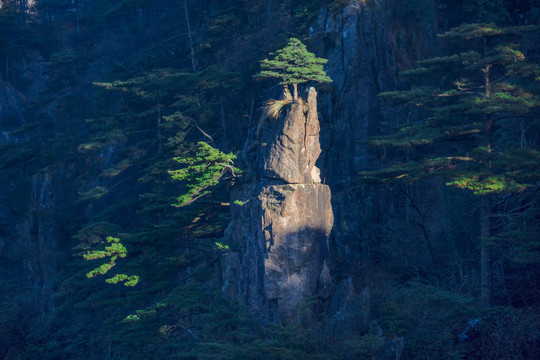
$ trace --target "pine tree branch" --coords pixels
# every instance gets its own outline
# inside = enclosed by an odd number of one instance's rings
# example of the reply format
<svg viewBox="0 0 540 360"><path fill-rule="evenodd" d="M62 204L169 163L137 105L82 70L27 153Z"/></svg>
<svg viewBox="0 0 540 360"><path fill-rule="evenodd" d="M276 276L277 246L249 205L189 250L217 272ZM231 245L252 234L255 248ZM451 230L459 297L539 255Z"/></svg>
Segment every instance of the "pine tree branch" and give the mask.
<svg viewBox="0 0 540 360"><path fill-rule="evenodd" d="M213 138L201 128L198 125L194 120L193 122L194 126L206 137L211 141L211 143L215 145Z"/></svg>

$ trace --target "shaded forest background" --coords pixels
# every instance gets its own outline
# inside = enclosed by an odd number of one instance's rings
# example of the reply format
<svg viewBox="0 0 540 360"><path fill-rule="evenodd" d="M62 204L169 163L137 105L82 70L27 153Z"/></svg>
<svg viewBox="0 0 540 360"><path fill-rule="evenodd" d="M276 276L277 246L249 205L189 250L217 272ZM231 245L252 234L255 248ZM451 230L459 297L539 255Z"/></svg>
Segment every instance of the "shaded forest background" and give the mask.
<svg viewBox="0 0 540 360"><path fill-rule="evenodd" d="M386 341L404 337L403 359L534 359L540 357L540 225L539 160L536 150L540 150L539 85L540 42L538 29L509 35L529 65L529 76L512 83L531 95L527 110L512 108L494 112L515 115L496 126L494 151L527 150L529 163L521 156L502 166L505 170L525 169L527 176L513 174L528 187L490 192L490 235L480 234L481 195L447 185L449 175L416 168L414 181L385 181L379 170L401 165L435 151L435 144L420 141L398 144L399 138L386 137L403 125L423 121L435 109L418 100L419 93L398 104L379 94L416 89L427 84L454 83L450 72L407 73L420 60L451 55L477 45L436 37L464 23L489 23L495 28L540 24L540 1L454 1L258 0L182 1L150 0L0 0L0 359L239 359L382 358ZM271 80L253 81L261 59L284 46L290 37L300 38L312 52L329 60L326 69L334 83L319 86L322 155L319 162L322 180L332 188L335 222L330 241L335 299L323 305L317 325L290 327L256 322L242 304L222 299L223 257L236 246L228 240L232 188L253 178L254 154L250 146L259 123L263 101L280 95L281 87ZM224 173L217 185L190 178L175 182L169 174L186 162L203 163L215 155L222 161L233 161L237 171ZM491 250L489 265L491 298L489 306L481 306L481 248L487 244ZM84 253L104 250L112 236L127 250L115 259L85 260ZM459 141L446 138L436 145L445 151L468 148L474 136ZM105 276L86 277L97 265L116 263ZM200 141L212 146L210 153L201 153ZM340 311L350 320L335 320ZM377 181L366 182L367 170Z"/></svg>

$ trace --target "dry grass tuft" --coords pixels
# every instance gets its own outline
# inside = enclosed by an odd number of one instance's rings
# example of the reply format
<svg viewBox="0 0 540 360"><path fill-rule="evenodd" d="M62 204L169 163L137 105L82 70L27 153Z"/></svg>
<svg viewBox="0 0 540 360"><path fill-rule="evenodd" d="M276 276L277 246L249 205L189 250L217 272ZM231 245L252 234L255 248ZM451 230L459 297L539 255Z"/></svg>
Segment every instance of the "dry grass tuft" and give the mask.
<svg viewBox="0 0 540 360"><path fill-rule="evenodd" d="M287 105L292 102L292 99L284 99L280 100L270 99L264 104L263 109L263 114L264 118L266 118L277 119L280 115L283 108Z"/></svg>

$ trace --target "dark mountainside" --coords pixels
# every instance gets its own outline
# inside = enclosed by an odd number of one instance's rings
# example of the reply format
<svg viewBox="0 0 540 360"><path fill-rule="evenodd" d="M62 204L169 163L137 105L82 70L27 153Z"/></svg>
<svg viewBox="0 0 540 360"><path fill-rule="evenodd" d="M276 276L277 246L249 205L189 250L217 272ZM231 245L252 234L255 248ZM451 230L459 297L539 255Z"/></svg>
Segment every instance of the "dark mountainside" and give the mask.
<svg viewBox="0 0 540 360"><path fill-rule="evenodd" d="M181 0L0 0L0 359L540 359L540 7L539 0L334 0ZM324 67L332 82L300 84L298 101L289 100L276 79L255 80L261 61L285 46L290 38L299 38L315 55L329 60ZM272 116L264 106L269 99L282 99L279 115Z"/></svg>

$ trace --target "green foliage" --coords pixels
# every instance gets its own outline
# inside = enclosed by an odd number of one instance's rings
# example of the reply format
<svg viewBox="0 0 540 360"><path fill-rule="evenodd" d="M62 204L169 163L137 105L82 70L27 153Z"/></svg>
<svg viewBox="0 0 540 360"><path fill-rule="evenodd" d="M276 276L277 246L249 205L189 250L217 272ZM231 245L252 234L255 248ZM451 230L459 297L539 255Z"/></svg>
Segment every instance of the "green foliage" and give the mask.
<svg viewBox="0 0 540 360"><path fill-rule="evenodd" d="M110 319L102 320L100 326L93 330L85 345L78 345L76 337L70 337L63 345L68 345L63 354L76 355L75 351L88 350L104 349L115 359L143 360L153 356L162 358L174 353L176 358L185 359L219 359L223 360L244 359L338 359L333 357L330 349L315 343L310 329L285 328L274 325L262 326L251 319L245 308L238 304L225 301L219 293L204 290L200 284L176 285L165 288L165 295L147 305L133 309L133 305L120 298L116 304L109 305L117 308ZM60 337L58 332L49 332L45 343L57 342ZM63 317L60 321L66 327L76 326ZM95 297L94 301L104 301ZM98 312L95 317L102 318ZM125 309L127 304L132 310ZM134 289L131 293L138 291Z"/></svg>
<svg viewBox="0 0 540 360"><path fill-rule="evenodd" d="M453 54L426 59L418 62L416 68L403 72L413 82L427 74L441 79L436 86L426 86L420 81L409 90L380 93L380 97L397 105L411 106L419 116L399 127L390 134L372 138L367 142L373 146L401 148L413 155L406 163L392 164L386 169L360 174L365 182L405 180L409 181L435 175L445 175L451 179L446 184L473 191L477 195L492 194L523 189L527 182L535 182L532 177L526 179L520 175L532 170L525 157L518 160L511 148L494 148L495 134L494 127L501 121L531 114L540 107L540 97L529 84L538 64L528 62L523 52L508 39L530 33L535 27L498 27L492 24L464 24L441 35L445 39L451 39L468 50ZM474 39L484 39L486 48L475 43ZM462 146L451 146L458 141ZM426 149L431 155L422 155Z"/></svg>
<svg viewBox="0 0 540 360"><path fill-rule="evenodd" d="M173 180L186 182L189 190L184 194L176 198L176 202L174 206L179 207L191 204L198 199L210 193L209 188L216 186L225 175L229 172L234 177L241 173L240 169L234 167L234 161L236 157L233 153L226 154L204 142L199 142L197 151L194 156L176 157L175 160L180 164L187 166L177 170L170 170L169 173Z"/></svg>
<svg viewBox="0 0 540 360"><path fill-rule="evenodd" d="M14 1L3 1L0 10L0 65L2 68L2 80L20 84L24 84L24 75L25 67L19 65L28 50L38 48L43 45L43 38L44 34L36 33L36 28L29 20L29 14L21 9L22 5Z"/></svg>
<svg viewBox="0 0 540 360"><path fill-rule="evenodd" d="M224 252L229 250L229 245L224 244L220 242L215 242L215 246L218 251L220 251Z"/></svg>
<svg viewBox="0 0 540 360"><path fill-rule="evenodd" d="M382 98L403 107L398 112L408 117L400 119L394 129L385 129L387 134L369 139L368 143L375 146L384 161L380 169L360 173L362 183L414 182L431 177L434 185L441 176L447 185L464 190L463 197L470 191L482 205L479 212L478 230L469 230L471 238L481 236L480 246L484 255L481 264L480 288L484 305L488 303L489 291L494 285L490 279L492 268L485 250L497 245L503 247L504 240L496 242L488 238L502 231L505 220L498 222L493 219L506 219L506 208L494 207L503 195L521 198L528 188L534 189L539 182L538 149L527 137L529 128L525 124L536 118L540 106L540 90L533 82L538 67L537 59L528 57L521 40L539 28L532 26L504 27L489 23L465 23L439 36L453 52L419 61L415 68L403 73L409 82L410 89L381 93ZM523 239L526 246L521 250L523 255L534 258L535 246L529 239ZM515 203L515 209L510 218L527 208ZM426 245L431 254L429 233L426 237Z"/></svg>
<svg viewBox="0 0 540 360"><path fill-rule="evenodd" d="M139 281L140 277L136 275L133 275L129 276L125 274L118 274L113 277L106 280L107 283L116 284L116 283L126 281L124 284L125 286L132 287L136 285Z"/></svg>
<svg viewBox="0 0 540 360"><path fill-rule="evenodd" d="M121 244L118 238L111 237L107 237L107 242L112 244L106 247L104 251L100 250L91 251L84 255L83 256L85 260L91 260L100 259L109 256L114 259L115 261L117 257L124 258L127 256L127 251L125 247Z"/></svg>
<svg viewBox="0 0 540 360"><path fill-rule="evenodd" d="M0 358L14 356L30 359L145 359L152 358L205 359L312 359L373 358L381 339L372 335L338 336L318 323L307 329L258 324L241 305L222 300L213 270L219 255L229 250L222 237L231 214L218 201L229 202L223 185L207 197L212 201L187 202L179 209L169 205L179 192L209 185L198 194L211 190L211 173L240 173L224 154L218 154L224 167L209 160L214 149L193 163L183 162L181 166L202 171L173 183L167 171L175 166L173 157L196 159L203 130L222 148L235 149L244 131L233 127L243 115L251 97L258 98L257 89L249 80L257 64L255 57L290 36L304 37L328 0L306 0L274 2L229 0L187 3L194 29L195 51L201 71L193 72L185 43L184 8L175 2L139 0L94 1L40 0L29 14L10 7L25 1L4 1L0 14L0 69L8 89L24 92L23 115L28 123L9 133L17 142L1 145L0 163L3 194L1 215L32 216L29 231L32 236L47 224L48 212L29 212L28 201L32 192L31 178L38 171L54 172L62 187L55 208L60 231L54 234L58 246L72 246L69 237L74 234L73 256L44 288L33 282L30 289L17 290L21 297L10 301L13 284L3 282L0 304ZM424 301L434 296L413 289L383 312L385 332L407 334L408 357L453 358L446 346L465 322L445 316L447 308L455 309L456 299L444 298L446 305L432 308ZM516 259L530 266L535 259L538 216L533 207L522 216L512 217L504 241L515 241ZM444 115L415 124L404 131L413 140L401 142L406 149L429 145L458 133L459 123L450 133L438 130L435 125L445 122ZM492 159L493 166L511 169L520 182L532 182L538 172L536 153L524 152L503 158ZM493 91L498 103L471 99L477 112L498 110L523 108L534 102L508 87ZM35 316L21 299L34 299L51 290L54 295L48 311ZM421 19L431 10L427 1L394 3L408 11L402 18ZM11 259L1 265L15 272L26 267L26 259L51 260L35 248L23 260ZM525 57L528 53L508 46L495 61L501 63ZM123 286L106 286L96 275L111 272L112 262L119 273L104 281L111 284L135 285L141 275L145 283L128 290ZM442 156L428 164L426 174L457 163ZM517 76L539 77L536 67L507 66ZM418 102L411 93L400 101L430 106L434 91ZM101 264L88 280L89 266L83 254ZM410 178L422 177L412 169L395 169L394 178L411 172ZM2 126L17 127L18 117L1 118ZM507 129L515 126L508 123L504 145L516 142ZM394 140L380 138L379 148L391 146ZM441 94L457 95L460 91L446 88ZM228 138L223 123L236 131ZM103 243L107 235L123 241ZM433 71L427 62L417 72ZM417 295L420 306L406 302ZM439 60L437 66L443 68L450 61ZM5 241L5 249L20 241ZM38 276L44 268L31 268Z"/></svg>
<svg viewBox="0 0 540 360"><path fill-rule="evenodd" d="M352 355L355 359L366 360L370 360L375 359L378 351L384 344L384 340L377 336L372 334L367 334L360 336L356 336L345 340L343 345L346 350L347 354Z"/></svg>
<svg viewBox="0 0 540 360"><path fill-rule="evenodd" d="M507 179L503 176L493 176L483 177L476 175L472 175L468 176L460 176L445 184L463 189L471 190L476 195L484 195L504 192L517 191L524 188L526 186L518 184L518 183L511 179Z"/></svg>
<svg viewBox="0 0 540 360"><path fill-rule="evenodd" d="M153 101L157 99L170 91L170 88L180 81L181 78L191 75L188 73L184 73L174 69L169 69L165 68L152 70L138 77L127 80L119 80L111 82L94 82L94 85L109 90L117 90L117 91L134 93L144 99L148 99Z"/></svg>
<svg viewBox="0 0 540 360"><path fill-rule="evenodd" d="M431 99L434 93L435 89L431 87L417 87L407 91L399 91L383 92L379 94L380 97L388 100L395 104L414 104L418 106L422 105L427 101ZM409 73L406 74L409 75Z"/></svg>
<svg viewBox="0 0 540 360"><path fill-rule="evenodd" d="M467 15L472 18L474 22L488 22L499 23L503 22L508 15L505 9L504 4L504 0L467 0L463 2L462 8L464 12L469 14Z"/></svg>
<svg viewBox="0 0 540 360"><path fill-rule="evenodd" d="M102 243L102 239L112 234L116 236L122 229L118 226L109 222L96 222L87 225L80 229L79 230L76 235L73 236L74 239L79 241L81 243L75 247L75 253L77 256L86 253L90 252L89 250L93 245Z"/></svg>
<svg viewBox="0 0 540 360"><path fill-rule="evenodd" d="M50 73L50 78L47 84L49 93L56 92L62 92L62 95L55 107L56 114L65 118L72 118L76 115L72 112L77 106L80 98L72 92L65 92L65 89L77 85L78 78L88 71L91 62L95 60L93 54L85 51L60 51L51 54L47 65Z"/></svg>
<svg viewBox="0 0 540 360"><path fill-rule="evenodd" d="M401 359L431 358L436 356L451 359L459 359L463 356L459 348L456 344L456 336L467 327L467 322L477 316L479 310L474 304L473 299L461 296L451 292L441 290L417 281L413 281L403 284L387 284L380 301L375 304L374 313L384 333L399 337L405 336L405 345Z"/></svg>
<svg viewBox="0 0 540 360"><path fill-rule="evenodd" d="M109 236L106 239L110 245L105 247L105 250L97 250L89 251L82 256L86 260L92 260L101 259L106 257L110 257L109 261L95 268L86 274L87 279L100 275L106 274L110 269L116 265L116 260L119 258L125 258L127 255L127 250L124 245L120 243L120 239ZM118 274L113 277L106 280L107 283L116 284L116 283L126 281L123 285L130 287L135 286L139 281L139 276L133 275Z"/></svg>
<svg viewBox="0 0 540 360"><path fill-rule="evenodd" d="M99 199L107 194L108 192L107 188L101 186L97 186L85 192L78 192L81 197L81 201L90 201Z"/></svg>
<svg viewBox="0 0 540 360"><path fill-rule="evenodd" d="M531 266L534 270L534 266L540 263L540 238L538 235L540 232L540 195L534 188L529 191L527 190L515 198L522 204L521 206L525 208L523 211L509 215L506 223L502 230L492 237L492 241L501 246L510 246L514 249L511 253L511 261L517 265L519 270L527 273L527 269L519 266Z"/></svg>
<svg viewBox="0 0 540 360"><path fill-rule="evenodd" d="M205 130L221 146L233 149L236 144L223 145L222 124L232 126L244 111L241 94L246 86L241 75L231 69L245 71L243 67L230 66L230 44L219 42L200 59L201 71L183 68L185 28L183 7L164 1L82 1L50 0L36 2L35 14L9 13L4 1L0 10L0 60L3 84L7 85L28 124L10 133L10 143L1 146L1 188L11 190L0 196L11 221L11 207L18 212L12 217L32 216L30 233L32 237L54 217L59 231L52 227L59 253L74 243L72 260L40 255L48 263L39 265L62 268L53 281L46 275L46 289L42 290L41 268L34 268L33 289L19 288L20 299L31 299L23 315L25 321L33 321L30 328L18 317L20 308L4 305L4 296L12 296L4 281L0 305L0 357L15 355L29 359L120 358L135 359L180 357L215 356L214 349L223 350L223 358L247 357L239 337L251 337L254 325L245 310L223 301L218 294L207 289L218 287L213 272L215 259L228 248L223 242L223 231L230 219L229 208L219 205L219 201L228 201L227 191L220 191L211 196L211 204L197 203L179 210L170 206L175 195L186 188L187 180L173 183L166 170L174 166L173 156L188 157ZM36 213L29 211L33 175L39 170L53 174L62 188L55 200L55 215L35 202ZM188 8L193 19L203 19L201 4L188 0ZM55 295L36 316L31 310L41 306L35 299L51 292ZM20 118L0 118L3 131L19 126ZM210 1L207 5L212 8L204 22L226 3ZM205 333L201 345L187 333L194 322L194 333ZM26 82L14 83L15 74L24 67ZM47 36L51 38L43 52L36 42ZM15 263L35 258L34 248ZM238 170L228 161L233 156L220 158L238 175ZM136 322L121 322L130 315L140 320ZM99 279L99 274L106 274L109 286ZM4 77L7 58L9 62L9 78ZM246 61L249 67L256 67L255 59ZM241 128L231 138L243 136ZM105 236L117 239L104 243ZM228 48L225 59L219 53ZM144 286L133 286L144 279ZM167 298L173 292L174 302Z"/></svg>
<svg viewBox="0 0 540 360"><path fill-rule="evenodd" d="M480 355L482 358L493 359L533 359L540 356L540 352L538 345L540 338L540 318L537 313L529 309L516 309L500 307L495 307L480 312L476 318L470 322L467 331L461 334L465 336L460 345L460 349L465 359Z"/></svg>
<svg viewBox="0 0 540 360"><path fill-rule="evenodd" d="M510 26L502 27L492 23L465 23L444 33L438 35L439 38L446 39L466 40L465 41L476 39L484 39L498 37L505 35L518 36L533 32L538 30L539 26L532 25L522 26Z"/></svg>
<svg viewBox="0 0 540 360"><path fill-rule="evenodd" d="M276 56L271 60L265 59L261 61L261 68L264 69L255 76L259 79L268 78L276 78L281 80L279 84L286 85L294 84L295 88L294 99L296 99L296 85L310 81L329 83L332 81L326 74L322 67L328 60L321 58L317 58L314 53L309 52L304 44L299 40L295 38L290 38L286 47L271 54Z"/></svg>
<svg viewBox="0 0 540 360"><path fill-rule="evenodd" d="M443 173L453 166L454 162L451 158L429 158L416 161L411 161L400 164L396 164L377 171L368 171L360 172L361 182L366 183L380 184L381 183L389 183L399 181L414 182L425 178L434 176L434 174L441 174Z"/></svg>

